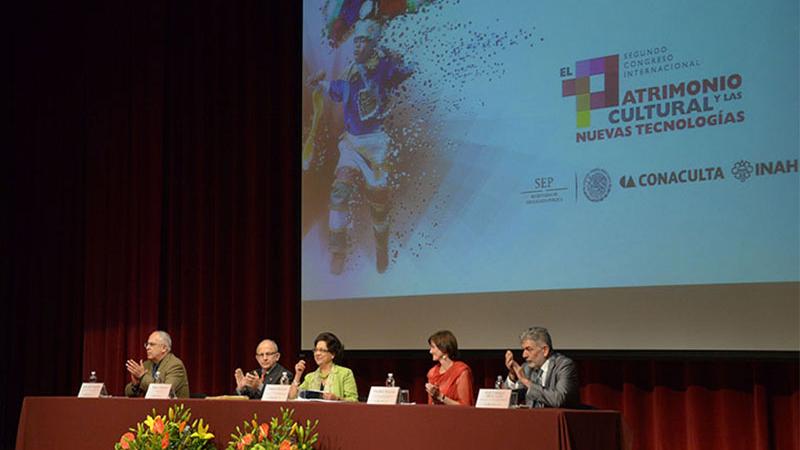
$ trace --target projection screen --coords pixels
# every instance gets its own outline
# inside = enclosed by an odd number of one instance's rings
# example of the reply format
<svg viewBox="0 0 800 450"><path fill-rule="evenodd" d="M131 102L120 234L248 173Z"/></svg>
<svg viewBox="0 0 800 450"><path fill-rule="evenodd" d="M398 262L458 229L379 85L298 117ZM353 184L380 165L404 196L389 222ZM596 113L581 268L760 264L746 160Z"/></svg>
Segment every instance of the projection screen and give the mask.
<svg viewBox="0 0 800 450"><path fill-rule="evenodd" d="M334 331L350 349L413 349L425 347L428 335L440 329L453 329L464 349L497 349L516 345L518 333L532 324L549 327L559 348L588 349L800 350L800 272L798 64L798 1L788 0L757 2L552 1L400 0L304 0L302 40L303 81L301 302L302 346L309 349L318 331Z"/></svg>

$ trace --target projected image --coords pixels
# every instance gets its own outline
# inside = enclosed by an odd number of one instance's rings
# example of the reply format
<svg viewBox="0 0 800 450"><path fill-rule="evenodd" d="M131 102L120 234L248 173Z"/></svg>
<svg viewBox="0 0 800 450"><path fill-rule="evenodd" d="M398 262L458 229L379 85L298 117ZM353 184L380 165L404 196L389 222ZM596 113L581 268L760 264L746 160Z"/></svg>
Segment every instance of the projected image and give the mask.
<svg viewBox="0 0 800 450"><path fill-rule="evenodd" d="M368 2L361 5L359 20L353 24L353 52L352 61L340 79L326 80L326 73L323 69L309 79L308 83L314 90L313 96L317 112L321 111L321 99L325 92L333 102L342 103L344 127L337 146L339 153L330 194L328 229L331 274L340 275L344 271L348 250L348 233L353 222L352 215L359 198L367 204L374 237L376 271L384 273L388 264L388 246L390 198L389 178L393 168L389 160L390 138L384 128L392 113L391 92L411 74L411 69L403 65L402 58L388 50L378 46L382 33L382 24L373 18L373 5ZM334 43L347 23L340 16L327 30ZM314 154L315 134L311 134L303 161L305 167L309 164ZM349 18L346 8L339 13Z"/></svg>
<svg viewBox="0 0 800 450"><path fill-rule="evenodd" d="M720 7L709 17L692 13L691 3L658 10L659 20L653 22L654 4L633 1L606 5L541 4L519 0L491 3L466 0L305 0L303 17L302 300L309 300L574 288L792 281L798 280L798 87L781 80L798 78L797 6L776 0L769 13ZM771 51L756 51L766 41Z"/></svg>

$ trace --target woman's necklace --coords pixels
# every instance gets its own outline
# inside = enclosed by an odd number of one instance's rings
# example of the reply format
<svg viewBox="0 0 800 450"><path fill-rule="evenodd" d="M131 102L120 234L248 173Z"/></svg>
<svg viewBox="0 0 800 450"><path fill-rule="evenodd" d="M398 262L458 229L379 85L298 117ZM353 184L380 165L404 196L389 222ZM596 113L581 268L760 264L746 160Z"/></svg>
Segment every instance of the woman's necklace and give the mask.
<svg viewBox="0 0 800 450"><path fill-rule="evenodd" d="M321 368L319 372L320 386L320 390L325 390L325 387L327 383L327 380L332 372L332 368L325 373L324 374Z"/></svg>
<svg viewBox="0 0 800 450"><path fill-rule="evenodd" d="M331 364L330 366L323 369L321 366L319 369L319 378L324 382L331 374L333 370L333 366Z"/></svg>

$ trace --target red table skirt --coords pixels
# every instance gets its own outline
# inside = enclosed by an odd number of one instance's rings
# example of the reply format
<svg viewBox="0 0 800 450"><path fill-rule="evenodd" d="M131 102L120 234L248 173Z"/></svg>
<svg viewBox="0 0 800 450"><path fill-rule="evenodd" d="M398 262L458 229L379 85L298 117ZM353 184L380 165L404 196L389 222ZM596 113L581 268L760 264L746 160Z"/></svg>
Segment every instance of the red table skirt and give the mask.
<svg viewBox="0 0 800 450"><path fill-rule="evenodd" d="M294 408L296 420L319 419L319 450L398 449L460 449L483 448L556 450L617 450L621 448L620 413L613 411L594 411L551 409L481 409L453 406L401 405L396 406L310 402L272 402L225 400L153 400L120 398L88 399L57 397L27 397L24 401L19 422L16 449L54 449L109 450L129 428L141 421L155 408L158 414L164 414L172 403L182 403L191 409L193 418L203 418L210 424L217 448L224 449L232 431L256 413L261 421L278 415L280 407Z"/></svg>

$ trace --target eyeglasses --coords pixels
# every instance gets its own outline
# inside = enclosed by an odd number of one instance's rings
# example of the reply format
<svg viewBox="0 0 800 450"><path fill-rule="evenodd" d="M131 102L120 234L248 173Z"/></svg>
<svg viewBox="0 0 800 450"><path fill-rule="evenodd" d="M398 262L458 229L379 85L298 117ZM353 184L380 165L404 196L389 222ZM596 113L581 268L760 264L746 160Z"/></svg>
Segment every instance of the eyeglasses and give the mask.
<svg viewBox="0 0 800 450"><path fill-rule="evenodd" d="M270 357L275 355L279 353L277 351L275 352L269 352L257 353L256 356L259 357Z"/></svg>
<svg viewBox="0 0 800 450"><path fill-rule="evenodd" d="M154 347L161 344L153 342L146 342L144 345L144 346L146 349L152 347Z"/></svg>
<svg viewBox="0 0 800 450"><path fill-rule="evenodd" d="M319 352L320 353L330 353L330 350L326 349L319 348L315 348L314 351L315 353Z"/></svg>

